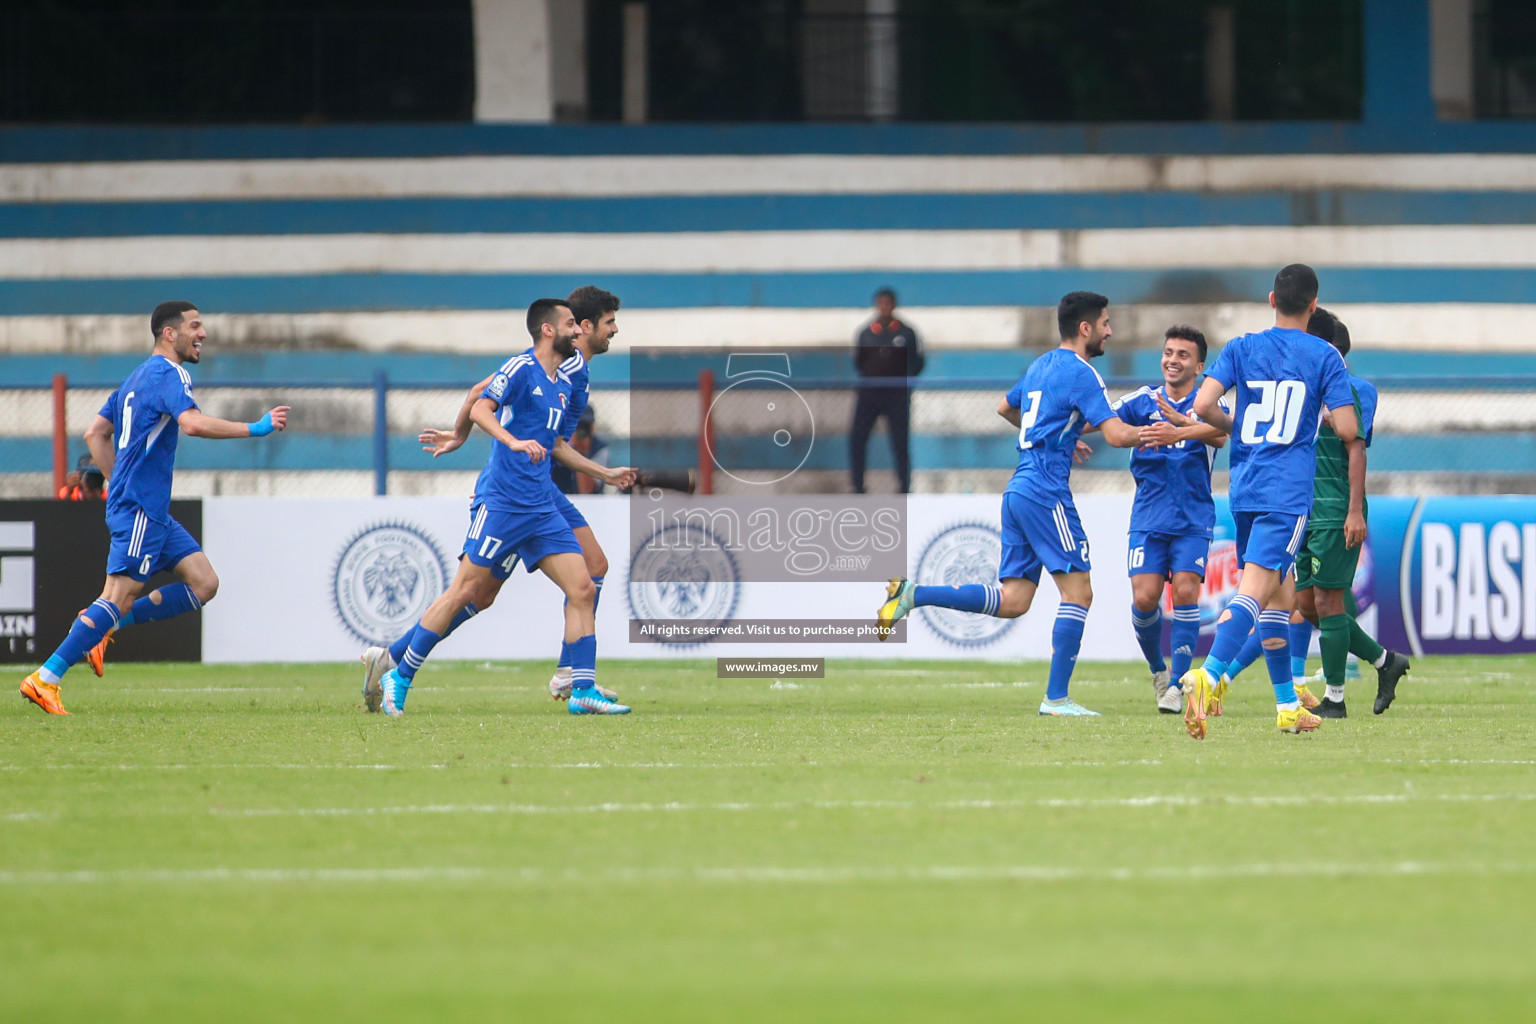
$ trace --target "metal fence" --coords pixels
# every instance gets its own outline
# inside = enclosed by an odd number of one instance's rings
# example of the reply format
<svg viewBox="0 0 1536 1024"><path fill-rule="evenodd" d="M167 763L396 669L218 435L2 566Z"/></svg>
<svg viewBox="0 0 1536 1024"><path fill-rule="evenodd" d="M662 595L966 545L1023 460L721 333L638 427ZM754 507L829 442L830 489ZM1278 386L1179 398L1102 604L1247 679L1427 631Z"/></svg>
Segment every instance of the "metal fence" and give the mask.
<svg viewBox="0 0 1536 1024"><path fill-rule="evenodd" d="M177 497L240 495L339 497L384 494L468 496L486 455L487 440L477 435L459 451L435 460L422 451L416 437L424 427L450 428L465 391L380 377L370 387L326 382L244 384L227 380L198 383L199 406L212 415L249 422L276 404L293 406L288 431L265 439L227 441L181 438L175 487ZM856 395L848 380L796 380L798 420L780 424L774 411L722 406L712 384L690 379L636 383L629 389L593 387L594 434L607 462L657 469L697 468L706 487L727 494L772 477L780 491L838 493L848 490L849 431ZM1377 376L1380 400L1370 461L1371 493L1536 493L1536 376L1467 377ZM911 395L911 455L915 492L1000 493L1014 466L1013 430L995 413L1004 380L920 378ZM72 469L85 450L82 434L116 383L71 382L61 389L0 386L0 497L42 497L56 494L59 474ZM1128 454L1090 438L1099 450L1073 474L1079 491L1129 491ZM868 488L875 492L895 490L892 453L883 421L868 442ZM1144 382L1112 380L1112 397L1133 390ZM1218 489L1225 487L1225 455L1218 462ZM792 453L794 473L782 473ZM776 441L782 427L793 440Z"/></svg>

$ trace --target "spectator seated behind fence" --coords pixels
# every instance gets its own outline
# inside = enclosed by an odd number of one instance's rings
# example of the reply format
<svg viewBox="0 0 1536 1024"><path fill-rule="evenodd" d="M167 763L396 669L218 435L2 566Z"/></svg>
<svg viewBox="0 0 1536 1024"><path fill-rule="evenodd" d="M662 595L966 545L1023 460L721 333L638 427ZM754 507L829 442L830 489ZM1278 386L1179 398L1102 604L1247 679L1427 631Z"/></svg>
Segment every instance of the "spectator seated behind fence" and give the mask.
<svg viewBox="0 0 1536 1024"><path fill-rule="evenodd" d="M92 456L87 453L78 459L76 468L66 475L64 485L59 491L57 497L62 500L104 500L106 496L106 482L104 474L95 466Z"/></svg>
<svg viewBox="0 0 1536 1024"><path fill-rule="evenodd" d="M589 405L584 411L570 440L572 447L592 461L605 466L609 465L610 452L608 442L595 433L595 413ZM603 493L604 483L577 473L556 461L551 467L552 478L561 492L569 494Z"/></svg>
<svg viewBox="0 0 1536 1024"><path fill-rule="evenodd" d="M860 377L850 438L850 467L852 491L863 494L868 438L877 420L883 416L886 420L898 482L898 493L908 493L910 489L910 454L909 450L910 390L907 380L923 372L924 360L921 343L915 329L895 318L896 294L891 288L881 288L874 296L875 315L857 336L853 359Z"/></svg>

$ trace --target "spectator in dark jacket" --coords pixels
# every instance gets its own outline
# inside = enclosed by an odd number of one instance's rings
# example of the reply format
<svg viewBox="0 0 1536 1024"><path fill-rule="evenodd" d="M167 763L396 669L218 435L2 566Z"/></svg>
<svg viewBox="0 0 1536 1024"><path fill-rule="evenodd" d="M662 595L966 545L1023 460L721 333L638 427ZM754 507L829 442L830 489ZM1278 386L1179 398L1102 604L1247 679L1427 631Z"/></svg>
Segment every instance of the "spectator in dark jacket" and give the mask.
<svg viewBox="0 0 1536 1024"><path fill-rule="evenodd" d="M854 363L860 377L850 439L850 465L852 489L856 493L863 493L868 438L877 420L884 416L890 437L900 494L910 492L910 455L909 451L910 391L908 379L922 373L924 358L921 343L913 328L895 318L896 295L891 288L882 288L874 295L875 317L859 332L854 349Z"/></svg>

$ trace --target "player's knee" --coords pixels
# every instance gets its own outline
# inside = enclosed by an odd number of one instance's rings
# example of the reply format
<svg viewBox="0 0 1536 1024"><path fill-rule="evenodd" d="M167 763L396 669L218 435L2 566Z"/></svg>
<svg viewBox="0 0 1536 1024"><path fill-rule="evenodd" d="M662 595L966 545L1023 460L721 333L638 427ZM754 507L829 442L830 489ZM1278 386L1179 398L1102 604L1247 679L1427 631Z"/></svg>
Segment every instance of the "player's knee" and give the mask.
<svg viewBox="0 0 1536 1024"><path fill-rule="evenodd" d="M574 605L590 606L594 603L596 595L596 585L589 576L573 582L567 592L568 599Z"/></svg>
<svg viewBox="0 0 1536 1024"><path fill-rule="evenodd" d="M600 549L586 554L586 563L590 576L596 578L606 577L609 567L609 563L605 554Z"/></svg>
<svg viewBox="0 0 1536 1024"><path fill-rule="evenodd" d="M215 572L210 572L189 585L200 604L206 604L215 598L219 589L220 581Z"/></svg>
<svg viewBox="0 0 1536 1024"><path fill-rule="evenodd" d="M1027 613L1032 603L1032 592L1021 589L1017 590L1005 587L1000 598L996 617L1009 619L1019 617Z"/></svg>

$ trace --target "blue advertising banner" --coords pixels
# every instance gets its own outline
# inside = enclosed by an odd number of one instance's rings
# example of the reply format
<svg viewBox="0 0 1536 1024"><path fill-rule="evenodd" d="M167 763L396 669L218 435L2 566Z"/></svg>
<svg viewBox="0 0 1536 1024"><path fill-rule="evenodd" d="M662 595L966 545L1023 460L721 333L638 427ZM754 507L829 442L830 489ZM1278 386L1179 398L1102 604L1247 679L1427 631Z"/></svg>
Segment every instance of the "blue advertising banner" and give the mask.
<svg viewBox="0 0 1536 1024"><path fill-rule="evenodd" d="M1536 652L1536 496L1490 496L1482 497L1377 497L1371 499L1369 534L1362 551L1353 586L1362 624L1389 648L1415 654L1511 654ZM1217 523L1207 561L1207 573L1200 600L1201 634L1197 654L1207 654L1219 616L1236 593L1241 574L1236 552L1235 527L1225 495L1216 497Z"/></svg>

